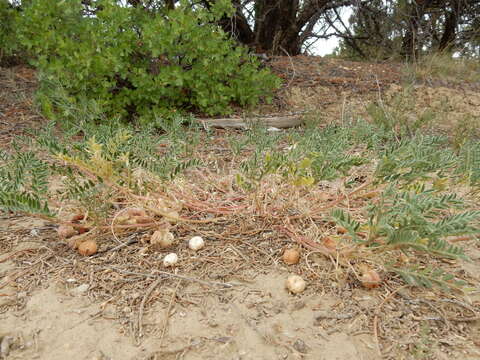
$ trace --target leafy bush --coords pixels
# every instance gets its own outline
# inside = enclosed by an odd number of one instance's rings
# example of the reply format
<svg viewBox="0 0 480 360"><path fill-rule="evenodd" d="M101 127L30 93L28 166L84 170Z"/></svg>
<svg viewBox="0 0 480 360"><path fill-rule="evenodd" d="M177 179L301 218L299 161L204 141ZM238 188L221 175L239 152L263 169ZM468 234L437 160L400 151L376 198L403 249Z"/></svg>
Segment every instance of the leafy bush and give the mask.
<svg viewBox="0 0 480 360"><path fill-rule="evenodd" d="M80 0L61 2L53 0L39 0L26 5L18 22L20 40L34 58L33 63L42 71L40 95L40 101L43 109L50 109L50 116L57 108L52 100L54 91L59 88L67 93L73 106L94 100L106 114L120 116L124 118L139 117L147 121L170 114L173 109L199 110L209 114L228 113L233 102L245 106L255 104L263 96L279 85L279 80L266 69L259 70L257 61L248 55L245 48L237 47L213 22L234 10L229 1L224 0L215 2L209 11L194 6L191 1L182 1L178 7L151 12L141 8L119 6L115 0L103 0L91 1L89 8L94 15L86 13L86 9Z"/></svg>
<svg viewBox="0 0 480 360"><path fill-rule="evenodd" d="M15 63L19 60L19 53L21 49L16 36L16 27L15 25L19 16L19 12L15 4L11 4L8 0L0 0L0 65L7 65Z"/></svg>

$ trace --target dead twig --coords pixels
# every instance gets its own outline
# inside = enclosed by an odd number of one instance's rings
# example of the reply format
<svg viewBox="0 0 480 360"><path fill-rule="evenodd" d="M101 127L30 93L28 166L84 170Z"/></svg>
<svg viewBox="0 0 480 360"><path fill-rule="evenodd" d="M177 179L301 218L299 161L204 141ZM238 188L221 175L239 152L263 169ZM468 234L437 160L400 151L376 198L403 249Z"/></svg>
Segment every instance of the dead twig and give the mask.
<svg viewBox="0 0 480 360"><path fill-rule="evenodd" d="M237 285L236 284L228 283L212 282L185 276L177 274L173 274L168 272L162 271L158 271L154 274L127 271L116 267L104 267L104 269L109 270L114 270L121 273L141 276L148 277L157 277L157 273L166 277L181 279L192 282L196 282L208 286L219 286L225 288L231 288Z"/></svg>
<svg viewBox="0 0 480 360"><path fill-rule="evenodd" d="M172 306L177 293L177 291L182 281L183 280L179 280L172 294L167 310L165 315L165 319L160 339L160 344L159 346L161 347L163 342L164 336L165 335L168 324L169 319Z"/></svg>
<svg viewBox="0 0 480 360"><path fill-rule="evenodd" d="M142 327L142 326L144 307L147 300L153 291L160 283L163 279L164 278L159 278L153 282L147 289L141 302L139 306L139 311L137 321L137 335L136 333L137 342L139 342L139 339L143 336Z"/></svg>
<svg viewBox="0 0 480 360"><path fill-rule="evenodd" d="M378 316L382 308L388 301L394 297L393 296L410 285L405 285L403 286L398 288L389 294L376 309L374 318L373 323L373 334L377 348L379 354L382 359L384 357L383 356L380 345L378 335Z"/></svg>

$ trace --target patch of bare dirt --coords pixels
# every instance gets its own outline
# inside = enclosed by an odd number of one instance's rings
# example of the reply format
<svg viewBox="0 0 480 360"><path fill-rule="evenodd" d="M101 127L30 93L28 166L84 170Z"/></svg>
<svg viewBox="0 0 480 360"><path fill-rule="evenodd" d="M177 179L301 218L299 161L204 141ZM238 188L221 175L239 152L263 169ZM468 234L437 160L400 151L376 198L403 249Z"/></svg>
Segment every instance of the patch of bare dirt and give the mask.
<svg viewBox="0 0 480 360"><path fill-rule="evenodd" d="M26 129L34 129L45 123L44 119L35 111L33 104L33 95L37 84L35 71L25 66L18 66L11 68L0 68L0 146L5 147L9 145L13 136L23 134Z"/></svg>
<svg viewBox="0 0 480 360"><path fill-rule="evenodd" d="M440 86L438 87L432 87L424 85L415 85L407 88L393 84L385 93L384 97L385 103L391 104L400 97L412 99L409 101L405 102L403 111L410 114L415 117L427 111L433 114L432 121L426 125L433 129L452 137L459 136L463 138L468 137L475 137L480 138L480 91L476 91L469 88L449 87ZM410 106L405 106L406 104L410 104Z"/></svg>

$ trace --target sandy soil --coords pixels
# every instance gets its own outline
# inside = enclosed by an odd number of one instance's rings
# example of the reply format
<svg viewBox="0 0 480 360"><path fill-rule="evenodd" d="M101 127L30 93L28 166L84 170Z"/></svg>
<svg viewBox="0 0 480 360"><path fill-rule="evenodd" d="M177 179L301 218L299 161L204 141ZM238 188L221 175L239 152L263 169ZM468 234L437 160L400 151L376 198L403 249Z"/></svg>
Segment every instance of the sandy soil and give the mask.
<svg viewBox="0 0 480 360"><path fill-rule="evenodd" d="M318 360L383 359L478 359L480 355L478 336L480 329L477 321L448 321L448 327L437 319L430 305L421 306L421 301L438 295L428 292L406 293L404 301L393 301L378 312L388 296L384 289L368 290L326 277L310 284L302 295L294 295L285 290L285 280L289 274L298 272L297 266L289 267L277 261L261 268L245 269L238 273L222 276L221 282L213 279L198 283L195 272L189 271L186 279L153 277L144 281L145 287L114 289L120 283L134 282L136 277L117 275L117 280L110 285L113 296L98 298L99 286L95 272L89 273L88 259L73 255L67 259L58 248L58 241L52 237L52 228L41 221L24 218L2 218L2 245L6 247L0 262L0 332L2 357L10 359L125 359L312 359ZM462 264L464 271L475 281L480 280L480 249L472 248L469 254L475 262ZM392 357L384 347L380 357L372 324L376 315L381 318L380 339L391 341ZM239 254L234 246L218 249L212 243L201 256L207 257L215 251L227 256L228 248L233 256L246 256L251 258L252 254ZM478 293L463 301L478 305L480 298ZM20 261L13 261L13 257L21 253L33 254ZM45 257L41 252L42 247L51 249ZM100 262L108 267L108 255ZM135 247L132 251L139 253L143 248ZM198 256L194 254L188 261L195 261ZM154 269L162 266L153 264Z"/></svg>
<svg viewBox="0 0 480 360"><path fill-rule="evenodd" d="M289 359L301 358L308 359L378 359L371 336L364 334L353 335L339 329L326 329L315 324L315 318L329 312L336 302L335 298L324 296L299 300L287 295L282 286L284 278L280 274L258 275L251 285L235 292L235 299L223 304L212 297L207 297L197 306L175 305L171 310L168 331L162 339L166 310L161 306L153 306L144 316L144 325L154 329L154 333L138 343L134 340L122 334L118 326L109 319L109 305L92 303L75 288L70 292L52 283L48 288L36 290L29 298L24 309L17 313L2 314L0 327L4 335L13 337L9 359L63 359L67 356L71 359L142 359L149 358L168 359ZM127 313L136 314L130 309L123 309ZM188 287L181 291L196 291Z"/></svg>
<svg viewBox="0 0 480 360"><path fill-rule="evenodd" d="M144 293L122 293L116 295L135 300L138 307L126 306L119 309L111 301L95 302L89 295L90 285L72 277L60 279L52 278L41 284L32 291L20 291L13 281L9 284L16 272L16 263L8 260L0 262L0 274L13 274L3 278L0 301L0 337L3 341L2 354L9 359L78 359L300 359L378 359L376 346L369 332L361 331L355 319L362 315L336 309L343 306L340 298L327 294L310 293L304 296L294 296L285 290L285 280L291 271L283 266L274 266L261 273L249 270L241 275L249 281L232 280L232 288L216 288L214 283L209 286L181 279L165 285L158 283L158 288L162 287L163 301L153 301L146 311L144 305L148 300L159 296L154 287L149 295L150 286ZM20 252L52 245L42 239L42 233L51 231L42 221L19 218L2 220L2 226L9 229L1 234L20 232L20 237L5 236L4 240L12 242L13 248L3 254L2 260ZM379 301L367 291L359 290L356 296L367 306L375 306Z"/></svg>

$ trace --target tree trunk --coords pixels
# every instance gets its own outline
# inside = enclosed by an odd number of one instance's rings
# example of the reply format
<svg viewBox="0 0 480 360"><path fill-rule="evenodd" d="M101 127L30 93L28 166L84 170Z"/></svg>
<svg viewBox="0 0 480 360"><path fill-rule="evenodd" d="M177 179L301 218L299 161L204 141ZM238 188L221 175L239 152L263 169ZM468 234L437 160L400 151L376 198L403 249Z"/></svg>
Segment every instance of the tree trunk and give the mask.
<svg viewBox="0 0 480 360"><path fill-rule="evenodd" d="M263 52L269 52L275 54L286 52L292 55L298 55L300 52L299 36L296 22L299 2L298 0L264 0L262 1L257 1L255 5L255 17L254 34L255 32L254 46L259 50Z"/></svg>
<svg viewBox="0 0 480 360"><path fill-rule="evenodd" d="M416 59L418 56L418 51L419 47L418 43L418 33L420 25L420 21L424 14L425 2L412 3L408 14L406 32L402 44L402 54L405 58L410 59Z"/></svg>
<svg viewBox="0 0 480 360"><path fill-rule="evenodd" d="M461 6L459 1L453 1L451 7L452 5L452 10L447 14L445 14L446 18L444 29L442 36L439 43L439 50L442 51L453 48L454 46L454 41L456 37L456 33L458 22L459 17L461 12Z"/></svg>

